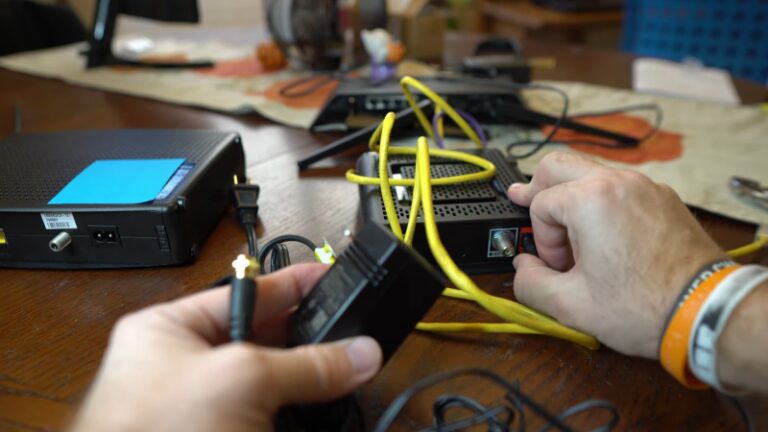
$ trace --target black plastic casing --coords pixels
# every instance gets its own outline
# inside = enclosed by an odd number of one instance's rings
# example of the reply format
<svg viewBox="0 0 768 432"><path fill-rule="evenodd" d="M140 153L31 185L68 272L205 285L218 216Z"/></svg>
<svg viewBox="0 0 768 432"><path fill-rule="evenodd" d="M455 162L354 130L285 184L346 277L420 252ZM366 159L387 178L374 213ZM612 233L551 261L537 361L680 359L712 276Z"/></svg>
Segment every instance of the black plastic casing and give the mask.
<svg viewBox="0 0 768 432"><path fill-rule="evenodd" d="M196 256L201 245L230 205L230 191L234 175L245 178L245 156L240 137L237 133L201 130L133 130L76 131L41 134L20 134L0 141L0 226L8 242L0 247L0 267L83 269L168 266L191 262ZM128 205L48 205L49 201L68 183L94 161L108 159L156 159L160 158L183 158L190 169L165 198L142 204ZM78 226L72 229L46 229L40 213L70 213ZM57 254L49 249L48 242L61 231L66 231L72 237L71 244ZM94 230L108 230L117 234L116 241L108 244L94 241Z"/></svg>
<svg viewBox="0 0 768 432"><path fill-rule="evenodd" d="M500 151L493 148L472 152L492 162L496 168L496 175L491 181L467 183L443 186L433 186L433 201L435 217L441 239L447 251L462 270L470 274L514 272L510 257L505 256L495 249L492 235L498 231L507 231L517 253L530 251L523 248L522 237L531 236L532 231L529 210L514 204L507 198L506 191L512 183L528 181L514 163L510 163ZM379 186L360 185L359 189L360 195L360 213L363 223L373 222L384 227L389 226L381 195ZM467 174L479 171L477 167L459 161L432 157L431 164L432 177L437 178ZM400 225L405 231L410 212L412 188L392 187L392 194ZM390 177L413 178L415 167L415 156L390 155L387 166ZM357 171L364 176L378 177L379 158L377 153L369 152L362 155L357 162ZM431 257L421 214L417 220L417 226L413 242L414 249L425 256Z"/></svg>
<svg viewBox="0 0 768 432"><path fill-rule="evenodd" d="M382 348L384 361L388 360L440 295L447 284L424 258L377 224L370 223L363 226L352 242L304 300L289 321L289 344L293 346L333 341L360 335L372 336Z"/></svg>

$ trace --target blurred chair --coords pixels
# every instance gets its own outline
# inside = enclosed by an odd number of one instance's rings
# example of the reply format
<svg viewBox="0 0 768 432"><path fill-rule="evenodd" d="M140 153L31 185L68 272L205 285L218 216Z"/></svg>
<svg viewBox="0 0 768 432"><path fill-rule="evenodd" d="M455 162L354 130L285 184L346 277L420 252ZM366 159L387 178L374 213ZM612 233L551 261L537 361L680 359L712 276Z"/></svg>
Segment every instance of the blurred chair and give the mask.
<svg viewBox="0 0 768 432"><path fill-rule="evenodd" d="M18 52L34 50L63 45L86 40L86 30L70 8L58 5L43 4L26 0L0 0L0 55L6 55Z"/></svg>
<svg viewBox="0 0 768 432"><path fill-rule="evenodd" d="M764 84L768 83L768 1L764 0L626 0L622 45L623 50L637 55L663 58L678 61L688 57L700 60L704 65L728 70L734 76L750 79Z"/></svg>

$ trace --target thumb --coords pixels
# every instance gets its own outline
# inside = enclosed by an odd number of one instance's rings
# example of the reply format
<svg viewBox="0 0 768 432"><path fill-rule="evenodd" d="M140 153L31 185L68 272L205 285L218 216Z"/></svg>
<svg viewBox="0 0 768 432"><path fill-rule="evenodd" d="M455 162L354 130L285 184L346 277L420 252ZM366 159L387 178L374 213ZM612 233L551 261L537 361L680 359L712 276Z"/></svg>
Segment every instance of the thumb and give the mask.
<svg viewBox="0 0 768 432"><path fill-rule="evenodd" d="M563 303L562 297L566 294L562 288L564 274L552 269L542 260L534 255L526 254L520 254L512 261L516 271L513 284L515 295L518 300L528 306L555 317L559 316L562 311L560 307Z"/></svg>
<svg viewBox="0 0 768 432"><path fill-rule="evenodd" d="M530 194L531 188L531 184L519 183L514 183L507 189L507 195L510 200L516 204L525 207L530 207L532 199L532 197Z"/></svg>
<svg viewBox="0 0 768 432"><path fill-rule="evenodd" d="M381 366L382 360L382 352L376 341L368 336L362 336L328 344L306 345L286 350L271 350L265 353L262 366L269 376L264 377L269 385L268 389L275 403L279 406L296 403L324 401L335 399L349 393L374 376Z"/></svg>

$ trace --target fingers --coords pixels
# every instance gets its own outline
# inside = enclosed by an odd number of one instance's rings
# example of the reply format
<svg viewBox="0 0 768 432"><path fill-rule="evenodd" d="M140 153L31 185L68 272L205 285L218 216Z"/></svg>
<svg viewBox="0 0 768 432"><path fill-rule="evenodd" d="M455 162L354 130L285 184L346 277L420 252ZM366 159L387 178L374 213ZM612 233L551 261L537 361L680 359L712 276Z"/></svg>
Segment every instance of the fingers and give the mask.
<svg viewBox="0 0 768 432"><path fill-rule="evenodd" d="M532 180L529 184L513 184L508 191L509 198L518 205L529 207L534 197L540 192L556 185L580 179L604 169L603 165L581 157L566 153L554 152L544 157L536 168Z"/></svg>
<svg viewBox="0 0 768 432"><path fill-rule="evenodd" d="M145 313L154 313L166 318L165 322L173 325L176 330L185 331L206 341L210 344L220 343L227 340L229 315L229 288L219 288L206 291L148 309ZM283 313L300 302L326 270L327 266L320 264L302 264L289 267L275 273L258 278L258 290L253 327L258 330L259 324Z"/></svg>
<svg viewBox="0 0 768 432"><path fill-rule="evenodd" d="M254 371L252 386L254 391L269 391L269 397L263 398L262 402L269 405L268 409L275 410L280 406L289 404L332 400L353 391L356 387L371 379L381 366L382 354L380 347L371 337L362 336L329 344L308 345L286 350L259 348L241 344L227 346L220 351L220 355L228 355L226 351L233 352L240 350L246 350L245 354L250 370Z"/></svg>
<svg viewBox="0 0 768 432"><path fill-rule="evenodd" d="M514 280L514 289L516 298L522 303L553 317L563 324L578 330L587 331L594 326L594 321L599 318L595 310L595 299L591 298L582 274L578 272L571 271L563 273L549 268L544 261L535 256L527 254L521 254L514 259L513 264L517 270Z"/></svg>
<svg viewBox="0 0 768 432"><path fill-rule="evenodd" d="M558 318L562 312L559 306L564 287L562 288L563 274L548 267L546 263L538 257L528 254L520 254L512 261L516 271L514 279L514 289L516 298L522 303L540 311Z"/></svg>
<svg viewBox="0 0 768 432"><path fill-rule="evenodd" d="M547 264L552 268L561 271L567 270L573 266L574 260L571 243L574 239L570 238L567 224L569 204L572 200L568 192L570 186L566 184L560 184L538 193L531 203L530 212L532 227L538 255Z"/></svg>
<svg viewBox="0 0 768 432"><path fill-rule="evenodd" d="M257 303L254 315L258 321L271 317L292 307L298 305L307 294L316 284L319 279L327 270L328 266L321 264L305 264L292 266L258 279L259 289ZM228 305L226 313L228 316Z"/></svg>

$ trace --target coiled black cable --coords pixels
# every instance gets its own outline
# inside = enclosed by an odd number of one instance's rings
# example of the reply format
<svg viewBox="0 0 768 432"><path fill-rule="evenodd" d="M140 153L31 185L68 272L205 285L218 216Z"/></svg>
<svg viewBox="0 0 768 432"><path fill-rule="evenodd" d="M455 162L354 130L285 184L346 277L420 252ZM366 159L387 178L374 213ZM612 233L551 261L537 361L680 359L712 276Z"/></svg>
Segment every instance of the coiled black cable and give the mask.
<svg viewBox="0 0 768 432"><path fill-rule="evenodd" d="M487 407L473 399L462 395L443 395L436 400L433 406L433 426L422 430L424 431L445 432L458 430L475 425L486 423L490 432L511 432L513 422L517 419L517 432L525 432L524 408L528 408L548 423L540 432L548 431L553 428L565 432L573 431L564 421L570 417L583 412L598 409L607 411L611 417L606 423L593 430L595 432L607 432L613 430L619 421L619 413L616 407L608 401L588 400L567 409L558 415L554 415L523 393L516 383L512 383L490 370L477 368L468 368L436 374L422 379L400 394L383 413L374 429L375 432L384 432L388 430L400 412L413 396L431 386L462 376L476 376L492 382L506 390L505 404ZM448 410L462 408L474 413L473 416L448 423L445 419Z"/></svg>

